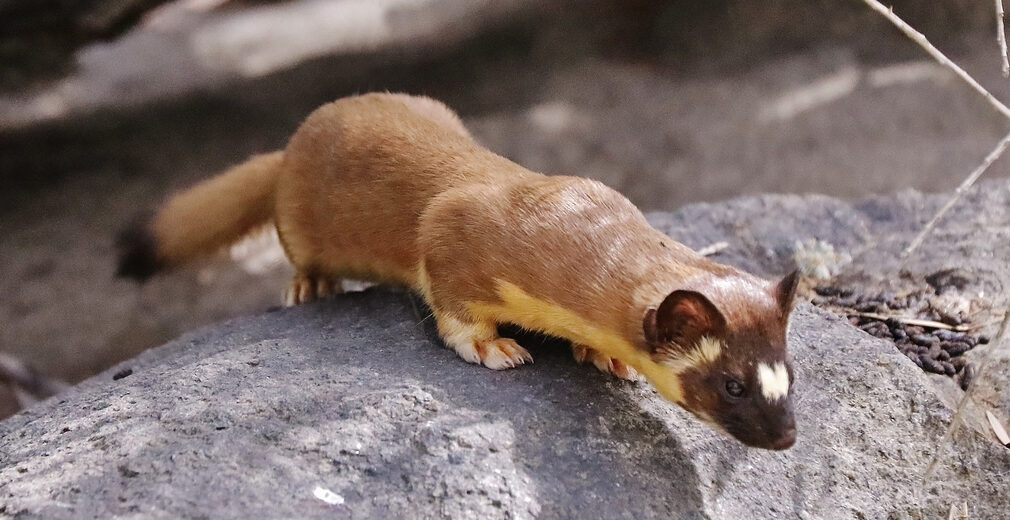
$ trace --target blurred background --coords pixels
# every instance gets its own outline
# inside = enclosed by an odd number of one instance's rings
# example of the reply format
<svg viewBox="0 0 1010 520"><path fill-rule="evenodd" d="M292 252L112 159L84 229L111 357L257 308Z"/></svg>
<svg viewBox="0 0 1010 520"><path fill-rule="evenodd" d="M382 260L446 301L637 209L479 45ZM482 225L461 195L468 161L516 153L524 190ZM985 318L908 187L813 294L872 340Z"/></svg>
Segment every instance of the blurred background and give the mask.
<svg viewBox="0 0 1010 520"><path fill-rule="evenodd" d="M976 95L861 2L850 0L287 0L0 0L0 374L22 380L22 387L0 384L0 418L21 405L198 326L276 305L290 272L269 235L241 244L219 259L156 278L144 286L113 278L115 232L173 192L256 153L281 148L302 119L318 105L342 96L376 90L428 94L457 109L479 142L536 171L594 177L623 192L644 210L673 210L686 204L765 192L822 193L847 198L901 190L948 191L967 175L1007 131L1007 124ZM1001 78L992 2L894 0L895 10L1001 98L1010 99L1010 84ZM1006 176L1007 164L998 161L988 176Z"/></svg>

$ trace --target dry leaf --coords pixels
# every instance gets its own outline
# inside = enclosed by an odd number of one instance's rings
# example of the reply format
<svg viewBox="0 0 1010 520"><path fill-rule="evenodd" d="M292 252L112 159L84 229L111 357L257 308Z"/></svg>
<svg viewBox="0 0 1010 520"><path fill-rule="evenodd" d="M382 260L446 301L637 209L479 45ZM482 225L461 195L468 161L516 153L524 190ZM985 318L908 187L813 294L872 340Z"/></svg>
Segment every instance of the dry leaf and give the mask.
<svg viewBox="0 0 1010 520"><path fill-rule="evenodd" d="M986 415L991 426L996 436L1003 445L1010 447L1010 436L999 421L990 411L986 411Z"/></svg>

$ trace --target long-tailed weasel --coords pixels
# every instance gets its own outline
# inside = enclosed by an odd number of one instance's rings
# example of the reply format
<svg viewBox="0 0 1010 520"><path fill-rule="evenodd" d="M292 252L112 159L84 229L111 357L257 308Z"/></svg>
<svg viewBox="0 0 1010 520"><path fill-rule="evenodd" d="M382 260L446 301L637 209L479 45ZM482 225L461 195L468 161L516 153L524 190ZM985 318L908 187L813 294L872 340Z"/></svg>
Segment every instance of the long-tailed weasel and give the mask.
<svg viewBox="0 0 1010 520"><path fill-rule="evenodd" d="M499 337L495 326L506 322L571 340L576 358L627 379L642 374L663 396L748 445L772 449L788 449L796 439L791 400L792 370L786 349L786 328L797 280L795 272L775 284L709 260L652 228L637 208L622 195L595 180L536 174L484 148L473 140L455 113L433 99L397 94L371 94L341 99L315 110L299 128L283 151L260 155L169 199L152 219L122 236L119 274L144 279L159 270L216 251L272 220L286 253L297 272L285 295L288 305L308 301L334 291L343 277L407 285L422 295L431 308L443 341L467 361L502 370L533 360L513 339Z"/></svg>

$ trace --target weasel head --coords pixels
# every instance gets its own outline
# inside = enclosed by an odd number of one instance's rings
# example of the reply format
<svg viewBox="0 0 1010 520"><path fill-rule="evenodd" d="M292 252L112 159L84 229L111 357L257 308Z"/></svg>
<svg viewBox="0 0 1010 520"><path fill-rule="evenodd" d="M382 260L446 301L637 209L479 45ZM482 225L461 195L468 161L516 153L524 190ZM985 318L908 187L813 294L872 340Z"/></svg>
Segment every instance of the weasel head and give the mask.
<svg viewBox="0 0 1010 520"><path fill-rule="evenodd" d="M650 354L650 366L643 372L664 396L680 405L700 419L728 433L748 446L776 450L788 449L796 440L796 429L792 405L793 369L786 350L786 333L798 276L795 272L757 294L736 293L734 298L746 298L745 302L734 302L732 314L724 314L703 293L679 289L670 293L658 307L647 311L643 320L643 331Z"/></svg>

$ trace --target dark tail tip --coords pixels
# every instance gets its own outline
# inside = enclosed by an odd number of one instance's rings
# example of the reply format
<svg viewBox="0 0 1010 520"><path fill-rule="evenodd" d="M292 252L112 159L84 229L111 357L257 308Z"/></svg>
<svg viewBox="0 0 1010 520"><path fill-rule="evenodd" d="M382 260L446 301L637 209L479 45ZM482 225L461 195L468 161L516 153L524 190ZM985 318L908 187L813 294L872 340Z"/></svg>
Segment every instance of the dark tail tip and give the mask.
<svg viewBox="0 0 1010 520"><path fill-rule="evenodd" d="M156 245L155 238L147 226L147 219L138 219L118 235L116 245L118 258L117 277L130 278L143 283L163 268L162 264L156 256Z"/></svg>

